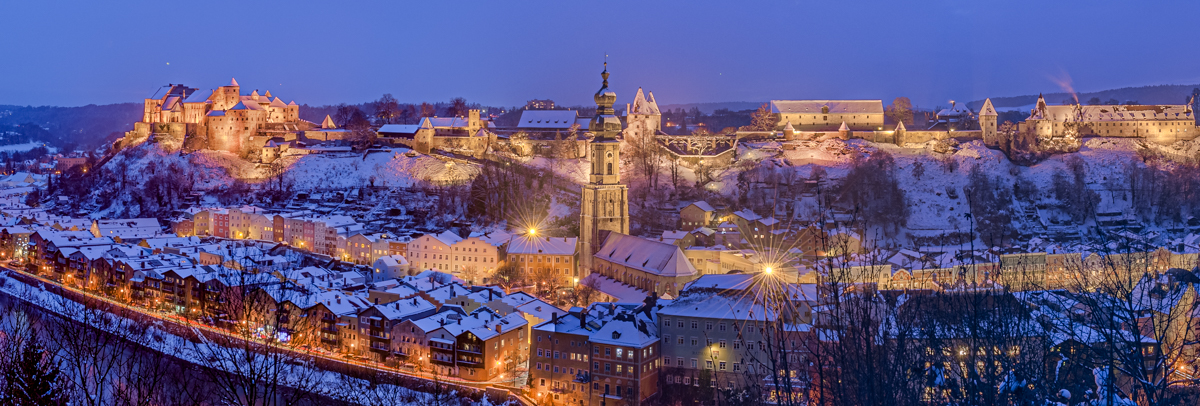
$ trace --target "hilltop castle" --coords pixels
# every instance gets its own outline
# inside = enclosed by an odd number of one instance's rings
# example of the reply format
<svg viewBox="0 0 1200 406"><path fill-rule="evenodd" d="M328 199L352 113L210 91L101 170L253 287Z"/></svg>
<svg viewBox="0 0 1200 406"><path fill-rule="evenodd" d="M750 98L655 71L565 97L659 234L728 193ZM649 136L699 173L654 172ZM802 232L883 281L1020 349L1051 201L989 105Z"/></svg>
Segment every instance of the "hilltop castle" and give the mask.
<svg viewBox="0 0 1200 406"><path fill-rule="evenodd" d="M286 103L268 91L261 94L256 90L244 95L236 80L231 80L231 84L207 91L178 84L168 84L144 101L143 118L114 146L121 148L138 145L148 141L160 143L169 150L184 148L193 149L210 149L242 154L261 146L270 138L284 134L294 134L316 126L299 118L299 107L294 101Z"/></svg>
<svg viewBox="0 0 1200 406"><path fill-rule="evenodd" d="M1194 139L1198 134L1192 104L1178 105L1089 105L1073 104L1052 106L1047 104L1043 96L1039 95L1037 102L1030 115L1020 126L1021 132L1031 132L1039 143L1078 139L1084 137L1105 137L1140 138L1159 144L1168 145L1177 141Z"/></svg>

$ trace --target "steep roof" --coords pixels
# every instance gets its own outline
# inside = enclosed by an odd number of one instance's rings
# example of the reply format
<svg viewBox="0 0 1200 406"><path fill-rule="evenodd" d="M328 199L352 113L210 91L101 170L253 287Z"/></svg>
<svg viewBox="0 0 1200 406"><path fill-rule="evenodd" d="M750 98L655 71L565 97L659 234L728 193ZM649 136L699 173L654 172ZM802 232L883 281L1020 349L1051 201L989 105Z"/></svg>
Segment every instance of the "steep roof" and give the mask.
<svg viewBox="0 0 1200 406"><path fill-rule="evenodd" d="M694 206L701 210L707 212L711 212L716 210L708 203L706 201L700 200L692 203L687 207Z"/></svg>
<svg viewBox="0 0 1200 406"><path fill-rule="evenodd" d="M630 111L626 114L632 114L649 115L660 114L656 105L650 101L654 98L652 97L648 100L645 96L641 87L639 87L636 93L633 101L630 107Z"/></svg>
<svg viewBox="0 0 1200 406"><path fill-rule="evenodd" d="M385 304L378 304L371 307L380 312L386 318L394 321L407 319L423 313L428 314L436 310L436 305L420 297L414 297L412 298L399 300Z"/></svg>
<svg viewBox="0 0 1200 406"><path fill-rule="evenodd" d="M792 113L815 114L822 113L824 107L828 107L828 114L849 114L853 113L868 114L883 114L882 100L772 100L770 104L772 113Z"/></svg>
<svg viewBox="0 0 1200 406"><path fill-rule="evenodd" d="M979 114L981 116L996 116L998 115L992 103L988 97L984 104L981 108Z"/></svg>
<svg viewBox="0 0 1200 406"><path fill-rule="evenodd" d="M507 254L534 254L557 255L572 255L576 252L577 238L558 238L550 237L540 238L535 236L523 235L513 235L508 243Z"/></svg>
<svg viewBox="0 0 1200 406"><path fill-rule="evenodd" d="M381 134L415 134L420 127L419 125L411 124L388 124L381 126L377 132Z"/></svg>
<svg viewBox="0 0 1200 406"><path fill-rule="evenodd" d="M330 116L331 115L327 115L323 121L322 120L321 128L326 129L336 129L337 127L336 125Z"/></svg>
<svg viewBox="0 0 1200 406"><path fill-rule="evenodd" d="M458 117L424 117L421 124L423 128L427 124L433 128L463 128L468 126L468 121L466 118Z"/></svg>
<svg viewBox="0 0 1200 406"><path fill-rule="evenodd" d="M517 126L519 128L536 128L566 130L576 123L577 113L573 110L523 110Z"/></svg>
<svg viewBox="0 0 1200 406"><path fill-rule="evenodd" d="M539 299L535 299L515 307L516 309L522 313L544 320L550 320L553 316L555 314L562 316L567 314L567 312L548 303Z"/></svg>
<svg viewBox="0 0 1200 406"><path fill-rule="evenodd" d="M614 232L609 235L601 249L594 255L597 258L654 274L668 277L691 276L697 273L695 269L678 246L661 242L648 240L642 238Z"/></svg>

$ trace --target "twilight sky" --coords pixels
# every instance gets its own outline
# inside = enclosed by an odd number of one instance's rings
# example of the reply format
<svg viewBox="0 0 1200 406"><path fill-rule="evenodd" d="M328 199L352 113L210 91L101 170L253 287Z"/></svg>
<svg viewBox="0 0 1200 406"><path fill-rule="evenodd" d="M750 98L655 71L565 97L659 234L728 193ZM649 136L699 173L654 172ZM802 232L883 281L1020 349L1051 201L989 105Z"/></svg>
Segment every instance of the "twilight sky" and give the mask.
<svg viewBox="0 0 1200 406"><path fill-rule="evenodd" d="M190 2L0 1L0 104L68 106L140 101L158 87L170 82L211 89L236 77L246 91L257 88L299 103L322 104L369 101L390 92L403 102L444 101L457 96L489 105L514 106L534 98L551 98L563 105L590 104L605 53L609 54L612 86L623 106L639 86L654 91L660 104L781 99L867 98L888 100L907 95L919 106L945 105L947 101L1059 91L1064 81L1083 91L1142 85L1200 83L1200 55L1194 20L1200 13L1200 1L891 1L430 1L209 1Z"/></svg>

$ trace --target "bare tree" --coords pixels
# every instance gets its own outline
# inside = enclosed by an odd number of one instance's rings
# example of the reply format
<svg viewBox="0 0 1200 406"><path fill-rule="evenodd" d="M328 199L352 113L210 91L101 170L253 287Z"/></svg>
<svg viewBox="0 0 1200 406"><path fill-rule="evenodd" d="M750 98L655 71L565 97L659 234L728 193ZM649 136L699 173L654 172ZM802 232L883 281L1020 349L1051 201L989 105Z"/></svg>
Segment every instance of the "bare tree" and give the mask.
<svg viewBox="0 0 1200 406"><path fill-rule="evenodd" d="M769 103L764 103L755 112L751 114L751 129L755 131L768 131L774 129L778 123L779 117L771 112L770 105Z"/></svg>
<svg viewBox="0 0 1200 406"><path fill-rule="evenodd" d="M389 93L384 95L372 104L375 110L375 116L378 120L380 124L392 124L401 114L401 110L398 102L395 97Z"/></svg>
<svg viewBox="0 0 1200 406"><path fill-rule="evenodd" d="M313 400L328 393L323 372L312 366L313 357L298 351L299 346L315 343L319 336L317 332L318 316L309 317L302 311L287 305L291 299L299 299L302 293L285 283L272 283L264 285L252 275L239 273L220 295L222 299L218 310L224 318L235 321L226 334L200 329L193 330L200 338L191 347L199 359L206 382L213 387L213 396L223 402L248 405L290 406Z"/></svg>

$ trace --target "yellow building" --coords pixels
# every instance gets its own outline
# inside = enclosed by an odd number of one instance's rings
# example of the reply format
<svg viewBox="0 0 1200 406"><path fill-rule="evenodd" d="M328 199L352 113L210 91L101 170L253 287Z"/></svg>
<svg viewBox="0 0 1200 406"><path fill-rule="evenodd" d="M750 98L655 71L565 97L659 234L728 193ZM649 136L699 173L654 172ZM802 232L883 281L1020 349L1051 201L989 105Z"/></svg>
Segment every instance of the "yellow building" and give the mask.
<svg viewBox="0 0 1200 406"><path fill-rule="evenodd" d="M291 134L308 128L312 124L299 119L299 106L294 102L284 103L279 97L273 97L269 91L261 94L256 90L244 95L235 79L231 84L207 91L178 84L169 84L145 100L142 120L118 142L120 147L134 146L149 141L159 142L169 149L178 149L187 145L191 148L204 148L242 153L259 148L271 138L284 134Z"/></svg>
<svg viewBox="0 0 1200 406"><path fill-rule="evenodd" d="M1171 144L1177 141L1194 139L1198 133L1193 110L1190 104L1180 105L1065 105L1051 106L1046 103L1044 98L1040 94L1037 103L1030 115L1021 125L1022 131L1031 131L1037 138L1039 142L1060 139L1076 139L1089 136L1104 137L1141 138L1160 144Z"/></svg>
<svg viewBox="0 0 1200 406"><path fill-rule="evenodd" d="M838 131L844 123L850 131L878 131L883 129L884 121L884 110L881 100L772 100L770 104L771 112L779 117L776 129L781 130L790 123L795 131Z"/></svg>

